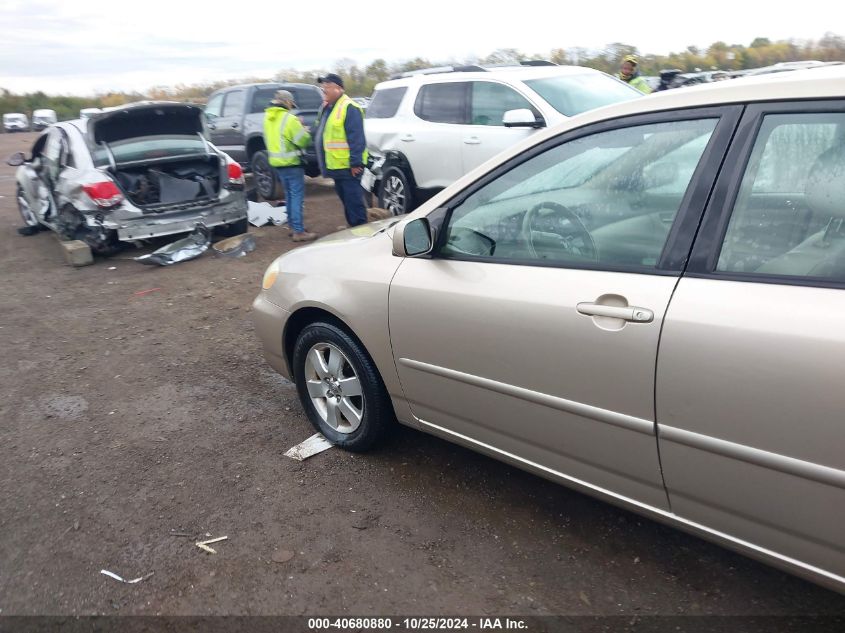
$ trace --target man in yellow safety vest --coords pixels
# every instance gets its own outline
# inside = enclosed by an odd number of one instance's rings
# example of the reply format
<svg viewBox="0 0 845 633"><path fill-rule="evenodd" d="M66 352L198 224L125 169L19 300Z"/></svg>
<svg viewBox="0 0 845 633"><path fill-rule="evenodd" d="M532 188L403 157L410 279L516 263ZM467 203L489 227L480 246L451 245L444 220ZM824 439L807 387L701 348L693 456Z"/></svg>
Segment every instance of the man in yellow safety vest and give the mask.
<svg viewBox="0 0 845 633"><path fill-rule="evenodd" d="M366 207L364 203L364 191L359 182L367 160L366 142L364 132L362 108L345 94L343 80L338 74L330 73L318 79L324 94L324 103L315 125L315 147L322 174L334 180L336 191L343 205L347 224L352 226L367 223Z"/></svg>
<svg viewBox="0 0 845 633"><path fill-rule="evenodd" d="M297 116L291 112L296 106L293 95L288 90L277 90L270 105L265 111L264 126L264 138L268 153L269 164L274 168L284 188L288 221L292 231L292 241L301 242L315 240L319 235L305 230L303 216L304 184L304 170L301 157L301 151L310 144L311 136Z"/></svg>

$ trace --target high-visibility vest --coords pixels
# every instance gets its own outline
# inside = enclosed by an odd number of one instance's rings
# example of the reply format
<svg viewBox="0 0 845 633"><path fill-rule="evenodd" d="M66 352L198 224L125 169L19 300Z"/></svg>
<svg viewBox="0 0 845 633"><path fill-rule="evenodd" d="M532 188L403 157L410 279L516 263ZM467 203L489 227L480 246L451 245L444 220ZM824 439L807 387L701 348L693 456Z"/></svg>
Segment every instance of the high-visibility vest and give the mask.
<svg viewBox="0 0 845 633"><path fill-rule="evenodd" d="M652 92L652 90L648 83L644 78L639 75L628 80L623 77L621 73L616 76L623 81L624 81L634 88L645 94L648 94Z"/></svg>
<svg viewBox="0 0 845 633"><path fill-rule="evenodd" d="M270 165L276 167L297 166L301 164L300 150L306 147L310 141L310 134L302 125L298 118L285 108L275 106L265 109L264 128L264 138Z"/></svg>
<svg viewBox="0 0 845 633"><path fill-rule="evenodd" d="M325 125L323 137L323 146L327 170L341 170L350 168L350 148L346 137L345 122L348 107L352 106L358 108L363 117L363 109L347 95L343 93L336 103ZM366 164L368 154L365 148L362 157L362 163Z"/></svg>

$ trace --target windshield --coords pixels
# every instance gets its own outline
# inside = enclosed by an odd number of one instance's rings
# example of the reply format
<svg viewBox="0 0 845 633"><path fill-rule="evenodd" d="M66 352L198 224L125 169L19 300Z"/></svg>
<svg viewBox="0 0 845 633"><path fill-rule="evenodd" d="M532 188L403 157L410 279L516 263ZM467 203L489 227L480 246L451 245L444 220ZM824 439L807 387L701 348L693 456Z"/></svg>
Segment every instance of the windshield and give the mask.
<svg viewBox="0 0 845 633"><path fill-rule="evenodd" d="M3 117L4 121L10 122L15 121L25 121L26 119L25 115L19 114L4 114Z"/></svg>
<svg viewBox="0 0 845 633"><path fill-rule="evenodd" d="M643 96L638 91L611 77L603 74L586 73L581 75L556 76L523 81L524 83L536 92L562 115L571 116L599 107L633 99Z"/></svg>
<svg viewBox="0 0 845 633"><path fill-rule="evenodd" d="M108 145L116 163L120 164L139 161L152 160L190 155L206 155L206 143L197 135L175 135L173 136L158 136L129 139L114 142ZM107 151L101 145L91 155L96 166L104 166L110 163Z"/></svg>

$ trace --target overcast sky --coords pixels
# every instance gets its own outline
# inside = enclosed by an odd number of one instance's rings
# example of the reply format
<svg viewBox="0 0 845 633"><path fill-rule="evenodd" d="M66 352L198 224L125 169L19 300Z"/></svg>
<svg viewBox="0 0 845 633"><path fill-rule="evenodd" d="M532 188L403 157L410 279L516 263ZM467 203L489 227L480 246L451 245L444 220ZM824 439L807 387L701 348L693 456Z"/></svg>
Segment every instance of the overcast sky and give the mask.
<svg viewBox="0 0 845 633"><path fill-rule="evenodd" d="M643 53L664 54L685 49L689 45L704 47L718 40L748 46L754 38L818 40L828 31L845 36L845 2L804 0L780 11L780 3L761 4L731 0L706 0L701 2L589 0L471 2L432 0L426 2L326 0L311 2L253 0L249 2L182 2L171 0L1 0L0 5L0 87L19 93L41 90L50 94L90 95L96 92L144 90L156 85L189 84L252 76L269 77L282 68L305 70L333 68L337 60L348 57L362 67L380 57L391 63L422 57L434 62L482 57L499 48L515 48L526 53L548 55L553 48L581 47L598 51L613 41L634 45Z"/></svg>

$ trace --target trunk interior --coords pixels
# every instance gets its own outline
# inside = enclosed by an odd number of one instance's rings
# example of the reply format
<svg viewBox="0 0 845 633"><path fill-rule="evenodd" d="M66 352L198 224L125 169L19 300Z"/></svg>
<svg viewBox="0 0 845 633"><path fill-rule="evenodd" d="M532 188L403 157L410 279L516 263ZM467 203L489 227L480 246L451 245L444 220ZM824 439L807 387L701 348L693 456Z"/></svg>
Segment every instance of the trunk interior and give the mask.
<svg viewBox="0 0 845 633"><path fill-rule="evenodd" d="M153 211L173 205L181 208L208 202L217 198L221 187L221 168L219 156L205 157L165 163L125 166L119 166L113 172L116 180L131 203L145 210Z"/></svg>

